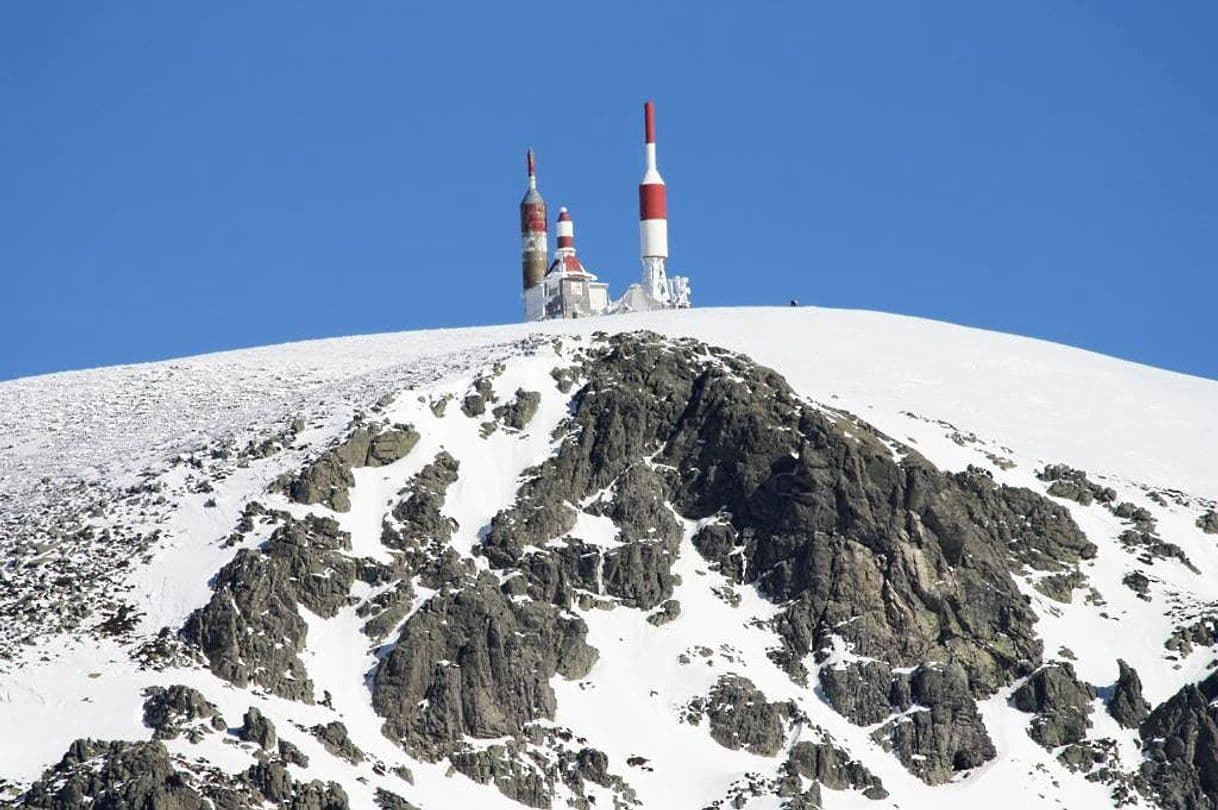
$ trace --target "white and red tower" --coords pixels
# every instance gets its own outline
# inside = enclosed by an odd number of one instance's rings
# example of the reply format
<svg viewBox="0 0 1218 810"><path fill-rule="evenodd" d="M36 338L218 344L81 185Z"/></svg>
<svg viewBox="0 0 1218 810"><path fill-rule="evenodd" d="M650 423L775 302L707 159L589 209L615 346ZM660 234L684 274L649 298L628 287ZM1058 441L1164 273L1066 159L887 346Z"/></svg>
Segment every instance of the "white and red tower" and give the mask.
<svg viewBox="0 0 1218 810"><path fill-rule="evenodd" d="M527 320L535 319L540 313L530 313L528 292L540 284L546 273L548 263L547 218L545 202L537 189L534 151L529 149L527 155L528 179L528 188L520 206L522 247L522 282L525 299L525 316Z"/></svg>
<svg viewBox="0 0 1218 810"><path fill-rule="evenodd" d="M646 101L644 107L646 171L639 187L641 257L643 268L643 290L658 303L668 305L670 298L667 274L668 242L666 196L666 187L657 167L654 102Z"/></svg>

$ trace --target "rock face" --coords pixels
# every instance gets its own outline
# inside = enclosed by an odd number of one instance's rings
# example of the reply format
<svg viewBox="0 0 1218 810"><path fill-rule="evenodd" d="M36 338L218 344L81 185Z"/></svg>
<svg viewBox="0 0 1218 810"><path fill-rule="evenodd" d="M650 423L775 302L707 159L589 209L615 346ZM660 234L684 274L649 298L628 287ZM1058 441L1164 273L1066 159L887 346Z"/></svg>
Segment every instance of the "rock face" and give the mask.
<svg viewBox="0 0 1218 810"><path fill-rule="evenodd" d="M500 591L496 577L485 573L461 589L434 596L406 621L392 651L377 668L372 680L373 706L386 719L385 732L414 754L431 760L445 755L465 734L483 739L519 734L528 721L554 717L555 697L549 681L556 673L568 678L583 677L596 659L596 651L585 643L587 628L583 620L540 602L511 600Z"/></svg>
<svg viewBox="0 0 1218 810"><path fill-rule="evenodd" d="M183 630L184 637L203 651L214 674L241 687L253 682L285 698L313 702L313 686L298 656L304 645L307 627L297 608L298 603L320 616L329 618L349 603L349 593L356 576L356 562L338 550L350 548L349 538L332 519L309 516L300 521L287 516L260 550L244 549L215 576L214 593L208 604L190 616Z"/></svg>
<svg viewBox="0 0 1218 810"><path fill-rule="evenodd" d="M907 769L928 784L938 784L950 780L955 773L978 767L995 756L996 752L969 690L967 675L962 666L956 665L922 665L909 675L897 674L892 681L893 708L907 713L885 724L872 735L885 749L893 751ZM912 707L926 710L908 712Z"/></svg>
<svg viewBox="0 0 1218 810"><path fill-rule="evenodd" d="M1072 665L1067 662L1054 662L1043 667L1012 693L1011 704L1021 711L1037 714L1027 733L1037 742L1048 749L1079 742L1084 739L1091 724L1089 717L1096 694L1092 687L1079 681L1075 675Z"/></svg>
<svg viewBox="0 0 1218 810"><path fill-rule="evenodd" d="M694 343L637 335L609 337L571 377L583 380L555 455L530 472L514 506L495 517L480 549L493 568L523 570L529 595L565 605L577 589L615 597L628 606L649 609L671 597L671 561L679 533L667 505L685 518L704 522L693 543L713 566L739 583L754 583L766 597L787 605L774 624L785 645L775 659L799 680L805 656L840 643L891 668L917 666L927 660L945 662L952 689L936 690L937 674L919 676L929 711L888 742L915 762L923 749L935 752L929 764L916 766L922 776L933 781L994 756L972 701L1037 668L1042 653L1032 613L1010 574L1012 570L1070 571L1096 551L1063 508L1033 491L998 485L981 469L944 475L905 447L898 461L884 438L857 419L805 405L778 375L736 356ZM586 508L618 522L625 545L606 554L568 538L565 550L542 546L574 529L577 505L604 490L615 494ZM888 671L868 673L870 695L854 709L838 701L835 706L858 722L878 722L893 711L890 693L902 685ZM580 563L603 559L603 589Z"/></svg>
<svg viewBox="0 0 1218 810"><path fill-rule="evenodd" d="M1218 713L1209 703L1218 695L1218 679L1212 676L1200 684L1186 686L1151 712L1139 728L1146 760L1142 765L1141 774L1149 784L1157 804L1167 810L1207 810L1218 806Z"/></svg>
<svg viewBox="0 0 1218 810"><path fill-rule="evenodd" d="M192 741L196 741L198 735L204 730L224 730L226 726L216 707L205 699L197 690L181 685L173 685L167 688L149 687L145 692L146 699L143 710L143 724L154 730L153 738L157 740L168 740L178 738L184 731ZM210 721L209 728L199 729L198 721Z"/></svg>
<svg viewBox="0 0 1218 810"><path fill-rule="evenodd" d="M1199 517L1196 522L1197 527L1207 534L1218 534L1218 511L1210 509Z"/></svg>
<svg viewBox="0 0 1218 810"><path fill-rule="evenodd" d="M444 545L451 539L455 526L452 520L444 516L441 511L445 502L447 489L458 479L459 463L449 453L442 451L412 478L406 487L411 491L411 495L394 507L391 514L397 523L396 527L387 527L381 541L392 548L409 549L428 543Z"/></svg>
<svg viewBox="0 0 1218 810"><path fill-rule="evenodd" d="M1107 708L1112 717L1124 728L1138 728L1150 712L1150 706L1143 697L1141 681L1135 670L1122 660L1118 659L1119 676L1112 695L1107 704Z"/></svg>

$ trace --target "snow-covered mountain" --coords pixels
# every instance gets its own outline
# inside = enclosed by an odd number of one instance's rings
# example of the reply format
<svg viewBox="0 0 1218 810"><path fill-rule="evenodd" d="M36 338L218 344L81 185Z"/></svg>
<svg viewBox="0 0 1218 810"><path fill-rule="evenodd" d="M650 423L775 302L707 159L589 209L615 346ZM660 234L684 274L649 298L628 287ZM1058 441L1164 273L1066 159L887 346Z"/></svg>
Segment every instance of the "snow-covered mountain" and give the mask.
<svg viewBox="0 0 1218 810"><path fill-rule="evenodd" d="M0 383L0 804L35 807L644 807L853 808L1218 806L1218 676L1212 677L1218 628L1218 384L1043 342L890 315L805 308L700 310L316 341Z"/></svg>

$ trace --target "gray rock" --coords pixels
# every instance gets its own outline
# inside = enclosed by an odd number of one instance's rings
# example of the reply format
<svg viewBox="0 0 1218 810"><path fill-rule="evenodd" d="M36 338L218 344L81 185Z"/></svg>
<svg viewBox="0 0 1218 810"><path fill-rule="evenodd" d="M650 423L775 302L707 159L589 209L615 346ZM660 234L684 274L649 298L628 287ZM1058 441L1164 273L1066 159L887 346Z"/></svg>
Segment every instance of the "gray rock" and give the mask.
<svg viewBox="0 0 1218 810"><path fill-rule="evenodd" d="M359 764L364 760L365 756L349 737L348 731L343 723L339 721L332 721L328 723L316 725L310 728L310 732L321 741L328 752L353 764Z"/></svg>
<svg viewBox="0 0 1218 810"><path fill-rule="evenodd" d="M356 562L338 550L351 548L349 538L333 520L308 516L301 521L287 517L260 549L243 549L214 577L212 597L208 604L191 615L183 629L183 637L203 651L214 674L241 687L253 682L285 698L313 702L313 686L298 655L304 647L307 626L297 610L298 602L321 617L331 617L349 603L349 593L356 574Z"/></svg>
<svg viewBox="0 0 1218 810"><path fill-rule="evenodd" d="M354 484L353 467L380 466L391 463L407 455L420 437L409 425L395 425L389 428L375 425L356 428L346 439L326 451L294 475L283 476L273 484L272 489L282 492L292 501L303 504L322 504L336 511L345 512L350 510L349 490Z"/></svg>
<svg viewBox="0 0 1218 810"><path fill-rule="evenodd" d="M834 790L854 789L863 791L868 798L878 800L889 796L881 780L873 774L861 763L851 758L847 752L828 741L815 742L801 741L792 746L788 752L787 767L788 772L814 781Z"/></svg>
<svg viewBox="0 0 1218 810"><path fill-rule="evenodd" d="M1167 810L1210 810L1218 805L1218 720L1211 702L1218 694L1214 675L1198 685L1188 684L1151 712L1139 728L1145 759L1141 767L1141 775L1147 782L1157 804Z"/></svg>
<svg viewBox="0 0 1218 810"><path fill-rule="evenodd" d="M1143 696L1141 681L1135 670L1123 660L1118 659L1119 675L1113 692L1107 704L1108 713L1124 728L1138 728L1150 713L1150 706Z"/></svg>
<svg viewBox="0 0 1218 810"><path fill-rule="evenodd" d="M1199 516L1196 522L1197 527L1207 534L1218 534L1218 511L1211 509Z"/></svg>
<svg viewBox="0 0 1218 810"><path fill-rule="evenodd" d="M681 610L680 601L673 599L669 599L661 604L658 609L647 617L647 621L651 624L658 627L667 624L680 616Z"/></svg>
<svg viewBox="0 0 1218 810"><path fill-rule="evenodd" d="M184 731L196 742L200 731L223 730L226 726L215 705L209 702L195 689L181 685L173 685L167 688L152 686L143 691L146 698L143 708L143 723L154 730L153 738L157 740L168 740L178 738ZM209 720L208 728L198 729L198 721Z"/></svg>
<svg viewBox="0 0 1218 810"><path fill-rule="evenodd" d="M978 767L996 756L996 751L970 693L966 673L961 666L921 665L910 676L898 676L907 679L910 706L926 709L907 713L889 722L872 734L873 738L887 750L893 751L907 769L928 784L938 784L949 781L956 773ZM904 686L893 691L901 697L898 706L904 702Z"/></svg>
<svg viewBox="0 0 1218 810"><path fill-rule="evenodd" d="M185 774L175 768L168 752L162 742L108 742L82 739L74 742L60 762L46 771L19 800L19 807L64 810L71 808L154 808L158 810L203 810L211 807Z"/></svg>
<svg viewBox="0 0 1218 810"><path fill-rule="evenodd" d="M267 718L255 707L249 707L243 718L243 724L237 735L243 741L255 743L264 750L271 751L276 748L277 740L276 730L272 721Z"/></svg>
<svg viewBox="0 0 1218 810"><path fill-rule="evenodd" d="M419 810L417 807L394 793L378 787L375 794L374 799L378 807L382 810Z"/></svg>
<svg viewBox="0 0 1218 810"><path fill-rule="evenodd" d="M286 763L290 764L294 764L302 768L308 768L309 764L309 758L296 746L287 740L279 739L278 744L278 750L280 758Z"/></svg>
<svg viewBox="0 0 1218 810"><path fill-rule="evenodd" d="M517 735L530 720L554 717L555 697L549 681L556 673L568 678L583 677L596 659L596 652L585 643L587 627L580 618L564 614L551 604L510 600L500 591L496 577L486 573L459 590L437 594L417 610L403 627L392 650L377 667L372 679L373 706L386 719L385 732L413 754L434 761L448 753L466 735L483 738Z"/></svg>
<svg viewBox="0 0 1218 810"><path fill-rule="evenodd" d="M1093 709L1092 702L1096 696L1095 689L1077 679L1072 665L1068 662L1055 662L1046 665L1033 674L1027 681L1012 693L1011 704L1019 710L1036 714L1027 733L1037 742L1049 749L1082 741L1091 725L1089 716Z"/></svg>
<svg viewBox="0 0 1218 810"><path fill-rule="evenodd" d="M529 423L536 413L540 403L540 392L517 389L513 402L494 408L493 414L504 426L514 430L523 430Z"/></svg>
<svg viewBox="0 0 1218 810"><path fill-rule="evenodd" d="M427 543L447 545L456 527L454 521L442 514L448 488L457 480L459 472L459 462L446 451L440 451L434 460L419 471L405 487L411 494L393 508L392 514L397 523L396 529L387 529L381 539L387 546L403 549L416 548Z"/></svg>
<svg viewBox="0 0 1218 810"><path fill-rule="evenodd" d="M711 737L722 746L735 750L741 749L764 756L774 756L781 750L785 738L786 724L796 710L791 703L772 703L749 679L731 673L720 677L702 704L702 710L709 720Z"/></svg>

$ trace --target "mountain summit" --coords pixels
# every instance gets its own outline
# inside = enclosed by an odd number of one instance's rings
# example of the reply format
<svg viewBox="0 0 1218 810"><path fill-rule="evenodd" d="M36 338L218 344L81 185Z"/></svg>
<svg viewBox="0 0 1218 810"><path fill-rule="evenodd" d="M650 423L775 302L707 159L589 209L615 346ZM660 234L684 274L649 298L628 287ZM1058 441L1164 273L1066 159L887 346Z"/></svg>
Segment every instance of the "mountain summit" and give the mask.
<svg viewBox="0 0 1218 810"><path fill-rule="evenodd" d="M1043 342L890 315L807 308L668 311L577 321L326 340L0 383L0 760L0 805L45 808L674 808L1218 807L1218 466L1218 384Z"/></svg>

